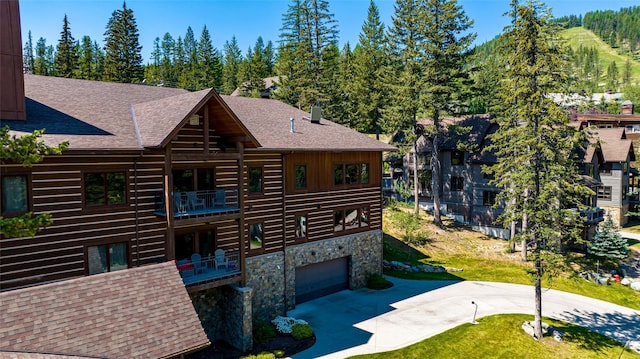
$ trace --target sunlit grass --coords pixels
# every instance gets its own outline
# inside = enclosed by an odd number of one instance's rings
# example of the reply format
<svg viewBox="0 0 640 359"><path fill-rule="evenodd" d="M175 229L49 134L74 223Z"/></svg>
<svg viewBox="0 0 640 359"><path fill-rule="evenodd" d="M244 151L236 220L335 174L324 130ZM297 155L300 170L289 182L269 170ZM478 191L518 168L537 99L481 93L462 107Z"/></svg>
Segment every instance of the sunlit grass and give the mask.
<svg viewBox="0 0 640 359"><path fill-rule="evenodd" d="M464 324L415 344L398 350L388 352L355 356L351 358L383 358L387 359L400 358L505 358L513 359L526 358L640 358L639 354L627 349L623 349L623 345L611 339L589 330L570 324L545 318L544 322L565 333L562 341L556 341L550 336L536 342L521 329L522 322L532 320L532 315L516 314L508 315L497 315L481 318L478 325Z"/></svg>

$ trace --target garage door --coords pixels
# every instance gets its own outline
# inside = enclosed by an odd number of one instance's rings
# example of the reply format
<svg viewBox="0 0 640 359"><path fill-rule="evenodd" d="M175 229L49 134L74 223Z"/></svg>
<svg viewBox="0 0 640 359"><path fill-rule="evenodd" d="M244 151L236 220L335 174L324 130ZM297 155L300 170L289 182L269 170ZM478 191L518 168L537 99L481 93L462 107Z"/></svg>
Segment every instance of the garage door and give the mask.
<svg viewBox="0 0 640 359"><path fill-rule="evenodd" d="M324 262L296 268L296 283L295 287L296 293L296 303L298 304L320 297L346 289L348 289L348 270L349 260L347 256L340 258Z"/></svg>

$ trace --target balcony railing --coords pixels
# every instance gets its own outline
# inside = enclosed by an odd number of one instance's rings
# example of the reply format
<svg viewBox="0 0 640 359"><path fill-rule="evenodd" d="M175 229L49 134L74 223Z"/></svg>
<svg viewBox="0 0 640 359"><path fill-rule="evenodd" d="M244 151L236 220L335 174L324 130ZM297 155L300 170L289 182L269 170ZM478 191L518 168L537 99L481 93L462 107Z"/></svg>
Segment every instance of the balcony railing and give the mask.
<svg viewBox="0 0 640 359"><path fill-rule="evenodd" d="M586 223L591 224L592 224L604 221L604 209L597 207L586 209L580 210L580 215L584 218Z"/></svg>
<svg viewBox="0 0 640 359"><path fill-rule="evenodd" d="M224 255L224 259L219 258L217 262L215 256L203 257L197 268L195 263L190 260L186 260L176 261L176 265L186 287L187 286L211 282L240 274L241 272L239 257L239 251L227 251Z"/></svg>
<svg viewBox="0 0 640 359"><path fill-rule="evenodd" d="M238 191L234 189L232 190L218 190L200 191L178 192L173 192L173 206L174 218L181 219L207 216L225 214L236 213L240 211L238 200ZM163 192L158 192L155 196L155 214L161 216L167 216Z"/></svg>

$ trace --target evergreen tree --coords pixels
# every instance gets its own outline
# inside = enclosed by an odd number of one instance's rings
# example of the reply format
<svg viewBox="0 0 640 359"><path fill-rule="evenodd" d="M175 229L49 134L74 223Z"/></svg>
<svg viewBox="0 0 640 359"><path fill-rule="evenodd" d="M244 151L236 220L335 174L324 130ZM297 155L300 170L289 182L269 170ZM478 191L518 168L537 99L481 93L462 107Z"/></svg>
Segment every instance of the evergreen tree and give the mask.
<svg viewBox="0 0 640 359"><path fill-rule="evenodd" d="M618 232L618 228L609 214L606 220L601 225L592 242L588 247L588 252L593 255L600 258L604 258L605 261L610 260L616 263L620 260L625 259L629 253L628 242Z"/></svg>
<svg viewBox="0 0 640 359"><path fill-rule="evenodd" d="M344 46L339 58L339 72L337 80L336 80L340 90L339 97L334 105L336 108L332 117L332 121L339 123L351 128L355 128L358 121L358 105L357 100L353 92L354 90L355 77L354 70L355 70L354 59L355 55L352 52L348 41Z"/></svg>
<svg viewBox="0 0 640 359"><path fill-rule="evenodd" d="M197 82L199 67L198 63L199 59L198 54L198 42L195 38L192 28L189 26L186 32L183 43L184 56L183 63L184 63L182 73L181 87L191 90L195 90Z"/></svg>
<svg viewBox="0 0 640 359"><path fill-rule="evenodd" d="M34 47L33 45L31 31L28 31L27 41L23 50L23 60L25 71L28 73L35 73L35 66Z"/></svg>
<svg viewBox="0 0 640 359"><path fill-rule="evenodd" d="M264 48L262 56L264 61L266 72L266 77L270 77L274 75L274 67L276 55L272 41L268 41Z"/></svg>
<svg viewBox="0 0 640 359"><path fill-rule="evenodd" d="M337 45L333 44L328 46L323 50L322 55L323 71L320 79L323 90L323 96L322 117L333 121L341 116L343 109L343 90L341 87L342 82L340 78L341 74L340 51Z"/></svg>
<svg viewBox="0 0 640 359"><path fill-rule="evenodd" d="M88 36L83 36L79 46L78 54L78 58L77 77L82 79L93 80L98 79L95 73L95 57L93 44L91 38Z"/></svg>
<svg viewBox="0 0 640 359"><path fill-rule="evenodd" d="M126 2L123 2L123 8L113 12L111 17L108 22L105 33L105 55L103 79L107 81L129 83L142 81L143 72L141 51L142 47L139 43L139 35L135 18L132 10L126 7Z"/></svg>
<svg viewBox="0 0 640 359"><path fill-rule="evenodd" d="M533 277L535 284L535 337L542 338L541 318L542 306L541 281L544 275L551 275L560 268L561 256L558 251L563 240L570 239L581 242L580 227L582 223L579 213L571 208L581 208L583 197L594 194L578 179L576 150L587 142L582 133L568 125L568 114L551 100L548 95L557 90L557 85L565 82L566 66L557 27L552 26L550 10L537 0L529 0L524 4L519 4L517 0L512 0L510 14L512 21L505 31L506 40L499 51L506 62L501 83L502 87L498 94L503 104L496 119L499 129L489 137L492 142L488 149L496 154L498 163L484 169L495 177L490 183L502 189L496 201L504 206L504 211L498 220L506 226L513 222L522 224L519 233L513 235L514 239L521 239L524 247L533 246L530 256L534 263Z"/></svg>
<svg viewBox="0 0 640 359"><path fill-rule="evenodd" d="M466 66L470 53L469 48L476 35L467 32L473 23L465 14L461 6L457 6L457 0L427 0L425 6L424 41L419 44L425 56L422 60L424 81L420 94L420 101L425 113L433 122L433 127L427 131L431 133L431 156L432 186L434 223L442 225L440 214L440 190L442 183L440 164L440 144L446 130L441 122L442 115L451 111L462 104L460 94L464 80L468 78Z"/></svg>
<svg viewBox="0 0 640 359"><path fill-rule="evenodd" d="M163 37L160 44L160 68L159 70L161 79L165 86L172 87L176 87L178 79L174 68L175 42L171 34L167 32Z"/></svg>
<svg viewBox="0 0 640 359"><path fill-rule="evenodd" d="M34 74L39 75L48 76L52 76L55 74L54 69L53 46L46 45L46 39L41 37L37 40L35 51L34 70Z"/></svg>
<svg viewBox="0 0 640 359"><path fill-rule="evenodd" d="M624 66L622 78L624 87L625 86L627 86L631 84L632 71L632 67L631 63L629 59L627 59Z"/></svg>
<svg viewBox="0 0 640 359"><path fill-rule="evenodd" d="M287 11L283 16L283 26L281 30L279 56L277 65L280 85L277 97L283 101L298 107L306 109L314 105L323 103L326 97L326 90L322 79L324 68L322 57L325 49L329 46L337 43L338 31L334 16L329 10L329 3L325 0L293 0Z"/></svg>
<svg viewBox="0 0 640 359"><path fill-rule="evenodd" d="M224 56L223 79L222 93L230 94L237 88L239 83L238 74L240 64L242 60L242 55L237 43L236 37L234 35L230 42L226 41L223 48Z"/></svg>
<svg viewBox="0 0 640 359"><path fill-rule="evenodd" d="M55 57L55 63L57 74L57 76L69 78L74 76L78 63L78 49L77 44L71 33L67 15L65 14L63 21L63 29L57 47L57 51Z"/></svg>
<svg viewBox="0 0 640 359"><path fill-rule="evenodd" d="M380 20L378 8L373 0L371 0L369 5L367 18L363 24L359 36L359 41L353 58L353 84L345 84L351 86L353 99L357 104L358 131L370 133L375 132L379 139L382 110L388 100L384 83L383 76L387 62L384 34L384 25Z"/></svg>
<svg viewBox="0 0 640 359"><path fill-rule="evenodd" d="M222 81L222 62L218 53L217 49L213 46L209 31L207 29L205 25L204 27L199 40L197 49L198 55L198 64L199 74L196 89L202 89L212 87L218 89L221 87Z"/></svg>
<svg viewBox="0 0 640 359"><path fill-rule="evenodd" d="M619 80L619 73L616 62L614 61L610 63L610 64L607 68L606 76L607 78L607 87L613 91L615 91L617 88Z"/></svg>

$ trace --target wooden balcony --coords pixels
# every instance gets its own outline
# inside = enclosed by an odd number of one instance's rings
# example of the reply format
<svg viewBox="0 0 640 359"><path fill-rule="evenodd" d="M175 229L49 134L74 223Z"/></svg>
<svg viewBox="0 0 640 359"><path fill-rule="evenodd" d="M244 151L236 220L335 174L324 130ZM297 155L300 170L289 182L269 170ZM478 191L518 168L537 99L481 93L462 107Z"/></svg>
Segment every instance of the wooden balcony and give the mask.
<svg viewBox="0 0 640 359"><path fill-rule="evenodd" d="M189 291L196 291L208 287L212 287L227 284L234 282L240 281L241 268L240 261L240 255L239 251L227 251L224 256L224 261L220 261L216 262L215 256L203 257L199 265L195 264L191 261L187 260L177 261L176 265L184 283Z"/></svg>
<svg viewBox="0 0 640 359"><path fill-rule="evenodd" d="M236 214L240 212L238 200L238 191L235 189L231 190L217 190L203 191L173 192L173 212L175 220L225 215L228 214ZM159 192L155 194L155 209L154 213L159 216L167 216L165 203L163 193Z"/></svg>

